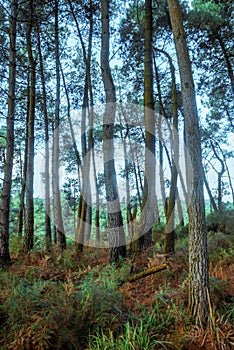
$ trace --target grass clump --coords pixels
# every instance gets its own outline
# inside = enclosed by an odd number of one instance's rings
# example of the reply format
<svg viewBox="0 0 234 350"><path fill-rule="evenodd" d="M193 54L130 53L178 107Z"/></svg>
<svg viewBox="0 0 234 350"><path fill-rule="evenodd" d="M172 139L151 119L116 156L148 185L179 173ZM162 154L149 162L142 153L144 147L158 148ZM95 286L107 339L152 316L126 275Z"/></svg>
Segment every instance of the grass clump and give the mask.
<svg viewBox="0 0 234 350"><path fill-rule="evenodd" d="M148 312L146 308L142 308L140 315L136 317L130 314L126 315L127 319L123 327L119 331L115 332L109 329L106 333L103 329L98 329L97 333L89 335L88 349L92 350L105 349L112 350L116 349L123 350L139 350L146 349L144 350L157 349L179 349L174 343L166 339L165 335L168 331L169 328L173 328L175 321L176 308L172 300L166 300L161 294L156 297L155 305L152 311Z"/></svg>

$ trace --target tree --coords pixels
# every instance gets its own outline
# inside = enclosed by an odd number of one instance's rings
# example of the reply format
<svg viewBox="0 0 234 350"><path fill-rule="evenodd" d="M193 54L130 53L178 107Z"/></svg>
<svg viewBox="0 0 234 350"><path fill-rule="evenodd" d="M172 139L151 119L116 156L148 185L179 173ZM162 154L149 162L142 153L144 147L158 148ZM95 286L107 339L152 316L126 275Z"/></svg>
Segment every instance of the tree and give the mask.
<svg viewBox="0 0 234 350"><path fill-rule="evenodd" d="M35 103L36 81L36 60L33 55L32 40L32 33L34 22L34 0L29 0L29 17L27 22L26 31L26 37L27 49L29 64L29 95L28 108L27 139L27 170L25 188L26 199L25 210L25 221L24 244L24 252L26 253L30 251L33 247L34 241L34 203L33 194L34 172L34 148L35 138L34 134L35 114Z"/></svg>
<svg viewBox="0 0 234 350"><path fill-rule="evenodd" d="M38 45L38 49L40 68L40 73L42 86L43 108L44 120L45 142L45 231L46 247L49 249L52 241L51 224L50 213L51 215L50 204L50 181L49 166L50 162L49 151L49 121L47 107L47 100L46 85L44 69L44 65L41 47L40 27L38 24L37 31Z"/></svg>
<svg viewBox="0 0 234 350"><path fill-rule="evenodd" d="M9 243L9 225L10 207L11 197L12 175L13 164L14 148L14 131L15 109L15 101L16 79L16 34L17 22L18 0L12 0L11 5L10 23L9 32L10 39L9 58L9 70L8 103L7 121L6 146L6 150L4 171L4 175L3 186L1 196L0 219L0 265L10 262Z"/></svg>
<svg viewBox="0 0 234 350"><path fill-rule="evenodd" d="M60 76L59 43L59 35L58 18L59 4L59 0L55 0L55 14L54 12L55 20L55 53L56 75L56 97L55 114L54 127L53 148L52 171L53 198L54 222L54 233L56 241L61 248L64 249L66 248L66 238L63 223L61 201L59 183L59 160L60 148L59 144L60 124Z"/></svg>
<svg viewBox="0 0 234 350"><path fill-rule="evenodd" d="M109 242L110 246L109 251L109 258L110 262L117 262L120 256L124 257L126 255L125 236L123 228L123 220L120 205L117 184L114 157L114 145L113 141L114 137L114 126L116 106L116 98L115 89L109 64L109 42L110 38L109 27L110 14L109 7L109 0L102 0L102 34L101 57L102 78L105 91L106 100L106 104L103 122L103 147L104 169L104 175L105 183L108 214Z"/></svg>
<svg viewBox="0 0 234 350"><path fill-rule="evenodd" d="M152 225L155 221L156 194L155 189L155 173L156 175L155 166L155 124L154 105L153 82L153 52L152 39L153 35L152 24L152 0L145 0L145 45L144 68L144 102L145 110L144 108L145 129L146 127L145 136L145 163L144 186L142 202L142 207L141 224L140 231L145 233L139 238L140 249L147 247L152 243Z"/></svg>
<svg viewBox="0 0 234 350"><path fill-rule="evenodd" d="M188 189L189 197L188 211L189 221L189 310L197 325L198 323L204 324L207 320L208 314L208 297L209 287L208 264L207 239L205 217L203 186L203 172L201 156L201 149L200 134L195 94L195 90L187 44L185 35L180 7L178 0L168 0L169 11L178 61L181 83L186 133L187 146L192 168L190 174L188 169L187 169L191 182Z"/></svg>

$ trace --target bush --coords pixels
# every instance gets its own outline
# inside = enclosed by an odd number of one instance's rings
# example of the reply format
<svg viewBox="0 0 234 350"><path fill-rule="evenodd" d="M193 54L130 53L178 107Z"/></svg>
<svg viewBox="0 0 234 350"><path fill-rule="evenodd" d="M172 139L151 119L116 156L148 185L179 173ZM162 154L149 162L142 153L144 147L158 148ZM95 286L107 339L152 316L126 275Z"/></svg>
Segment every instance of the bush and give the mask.
<svg viewBox="0 0 234 350"><path fill-rule="evenodd" d="M234 208L231 206L227 206L225 207L224 207L220 210L211 213L207 216L207 220L208 230L215 231L221 231L225 233L234 233Z"/></svg>

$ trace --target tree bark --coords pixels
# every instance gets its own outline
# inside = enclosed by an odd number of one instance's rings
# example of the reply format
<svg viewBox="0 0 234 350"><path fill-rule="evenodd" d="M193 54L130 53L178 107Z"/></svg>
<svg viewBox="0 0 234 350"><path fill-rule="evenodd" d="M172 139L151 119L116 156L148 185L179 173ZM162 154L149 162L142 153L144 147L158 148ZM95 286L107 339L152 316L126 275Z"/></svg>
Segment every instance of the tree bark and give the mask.
<svg viewBox="0 0 234 350"><path fill-rule="evenodd" d="M60 84L59 49L59 36L58 19L59 1L55 0L55 48L56 70L56 99L55 118L54 127L53 150L52 173L53 195L54 222L54 233L57 240L57 244L63 249L67 248L66 247L66 239L65 232L63 224L62 212L60 192L59 183L59 155L60 153L59 140L60 112Z"/></svg>
<svg viewBox="0 0 234 350"><path fill-rule="evenodd" d="M164 270L167 269L167 264L164 263L164 264L157 266L155 266L151 268L146 270L133 275L128 276L127 279L128 282L134 282L139 279L144 278L151 275Z"/></svg>
<svg viewBox="0 0 234 350"><path fill-rule="evenodd" d="M1 196L0 219L0 265L10 262L9 241L9 226L10 208L11 196L12 174L13 165L14 147L14 129L15 107L16 74L16 35L17 17L18 1L14 0L11 3L11 10L10 21L9 34L10 38L9 59L9 75L8 98L7 126L7 133L6 138L7 142L6 147L6 153L4 169L4 173L3 186Z"/></svg>
<svg viewBox="0 0 234 350"><path fill-rule="evenodd" d="M153 84L153 56L152 37L153 33L152 28L152 0L145 0L145 46L144 69L144 115L146 132L145 133L145 164L144 185L142 203L142 209L143 209L140 221L140 230L142 235L139 239L139 249L141 250L149 246L152 242L152 226L155 221L155 208L156 202L155 179L156 170L155 167L155 120L154 107Z"/></svg>
<svg viewBox="0 0 234 350"><path fill-rule="evenodd" d="M183 24L181 12L178 0L168 0L168 4L179 68L182 89L182 93L188 151L190 157L192 169L187 169L191 182L188 188L188 195L189 203L188 207L189 225L189 310L196 324L205 324L207 320L209 312L208 301L207 297L209 288L208 260L205 212L203 188L203 173L201 153L201 147L200 134L197 110L195 94L195 90L188 50Z"/></svg>
<svg viewBox="0 0 234 350"><path fill-rule="evenodd" d="M47 100L46 87L44 70L44 66L41 48L40 31L39 24L38 27L38 49L39 55L40 71L42 86L43 105L44 123L44 129L45 137L44 141L45 145L45 234L46 246L48 250L51 245L52 241L51 222L50 198L50 181L49 166L50 162L49 151L49 123L47 109Z"/></svg>
<svg viewBox="0 0 234 350"><path fill-rule="evenodd" d="M34 0L29 0L29 6L30 16L28 24L27 22L26 34L27 48L29 64L29 70L30 74L29 79L29 106L27 132L28 137L27 158L27 167L26 186L25 193L26 197L25 212L25 224L24 241L23 248L25 253L27 253L33 248L34 242L34 204L33 193L34 171L34 140L35 142L34 134L35 112L35 101L36 79L36 61L33 56L32 41L32 35L34 15Z"/></svg>
<svg viewBox="0 0 234 350"><path fill-rule="evenodd" d="M222 196L223 194L222 177L225 172L225 164L224 162L218 154L214 145L212 141L211 142L211 147L213 150L215 156L220 163L221 165L221 170L219 171L216 170L216 171L218 174L218 209L221 210L222 208Z"/></svg>
<svg viewBox="0 0 234 350"><path fill-rule="evenodd" d="M177 169L179 160L179 150L178 127L178 110L176 89L176 85L175 70L171 57L168 55L166 55L169 61L171 74L172 84L172 102L173 124L173 129L172 133L173 141L172 139L173 151L171 171L171 180L167 211L166 216L165 241L164 243L165 253L175 253L175 205L177 194L177 181L178 173Z"/></svg>
<svg viewBox="0 0 234 350"><path fill-rule="evenodd" d="M109 28L109 0L102 0L102 35L101 58L102 79L104 85L106 100L106 105L103 123L103 145L104 167L104 176L105 182L108 213L109 243L110 246L109 251L109 262L117 262L120 256L126 256L126 247L125 236L123 228L123 222L118 193L114 157L114 145L113 141L114 137L114 126L116 106L116 96L115 89L109 64L109 41L110 37Z"/></svg>
<svg viewBox="0 0 234 350"><path fill-rule="evenodd" d="M25 139L24 156L24 160L22 177L21 186L20 200L18 216L17 227L17 232L20 238L22 238L23 234L24 217L25 211L25 197L26 185L27 169L27 165L28 145L28 127L27 129L29 114L29 75L28 78L28 88L27 86L28 96L27 111L26 122L25 126L26 132Z"/></svg>

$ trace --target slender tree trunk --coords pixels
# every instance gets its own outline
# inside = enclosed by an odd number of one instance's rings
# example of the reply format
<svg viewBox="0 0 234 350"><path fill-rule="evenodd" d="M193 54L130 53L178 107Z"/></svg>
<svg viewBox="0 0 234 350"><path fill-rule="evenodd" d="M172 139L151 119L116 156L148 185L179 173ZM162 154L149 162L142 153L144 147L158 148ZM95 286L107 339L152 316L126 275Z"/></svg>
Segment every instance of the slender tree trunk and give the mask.
<svg viewBox="0 0 234 350"><path fill-rule="evenodd" d="M114 137L114 126L116 106L116 98L115 89L109 64L109 41L110 37L109 28L109 0L102 0L102 35L101 58L102 79L104 86L106 98L106 106L103 123L103 145L104 167L104 177L105 181L108 215L109 239L109 258L110 262L116 262L119 260L119 256L126 256L126 247L125 236L123 228L123 222L118 193L114 157L114 145L113 141Z"/></svg>
<svg viewBox="0 0 234 350"><path fill-rule="evenodd" d="M231 62L230 63L230 58L228 54L223 40L220 34L217 34L217 38L219 42L221 48L224 56L224 58L226 62L227 67L230 80L231 83L232 93L234 96L234 75Z"/></svg>
<svg viewBox="0 0 234 350"><path fill-rule="evenodd" d="M224 162L218 154L214 145L212 141L211 142L211 147L213 150L215 157L217 158L221 165L221 170L216 172L218 173L218 209L221 210L222 208L222 196L223 194L222 177L225 171L225 166Z"/></svg>
<svg viewBox="0 0 234 350"><path fill-rule="evenodd" d="M59 39L58 16L59 4L58 0L55 0L55 45L56 67L56 99L55 120L54 127L53 150L52 174L53 194L53 198L54 220L54 228L55 236L57 239L57 243L62 249L66 249L66 239L65 232L63 224L62 212L60 192L59 183L59 157L60 151L59 142L60 110L60 80L59 57Z"/></svg>
<svg viewBox="0 0 234 350"><path fill-rule="evenodd" d="M28 145L28 129L27 124L28 126L29 112L29 81L30 77L28 75L28 88L27 86L28 95L27 112L25 129L26 129L25 141L24 158L23 170L22 179L19 208L18 217L17 228L17 232L20 238L22 237L23 233L24 216L25 212L25 197L26 185L27 169L27 165Z"/></svg>
<svg viewBox="0 0 234 350"><path fill-rule="evenodd" d="M127 213L126 211L127 220L128 234L130 241L130 245L132 242L134 237L133 222L133 218L131 210L131 198L130 194L129 177L129 172L130 166L127 153L127 146L126 142L127 136L129 133L129 127L127 123L126 125L127 129L126 131L126 135L123 135L121 120L119 120L119 122L121 126L121 138L123 147L125 163L124 169L125 171L126 194L126 205Z"/></svg>
<svg viewBox="0 0 234 350"><path fill-rule="evenodd" d="M14 0L11 3L11 10L10 21L9 34L10 38L9 61L9 76L8 99L7 126L7 134L6 155L4 169L4 175L3 186L1 196L0 219L0 265L10 262L9 241L9 226L10 206L11 196L12 174L13 165L14 147L14 128L15 106L16 73L16 31L17 17L18 1Z"/></svg>
<svg viewBox="0 0 234 350"><path fill-rule="evenodd" d="M24 244L24 252L26 253L30 251L33 247L34 243L34 204L33 193L34 171L34 134L35 112L35 100L36 78L36 62L33 56L32 41L33 20L34 14L34 0L30 0L29 2L30 18L26 30L27 49L29 62L29 69L30 73L29 84L29 113L27 129L28 138L27 157L27 168L26 185L26 189L25 196L26 194L25 214L25 221Z"/></svg>
<svg viewBox="0 0 234 350"><path fill-rule="evenodd" d="M96 236L96 240L97 246L99 245L100 241L100 201L98 185L97 176L96 166L94 149L93 147L92 153L93 171L95 187L96 195L96 207L95 218Z"/></svg>
<svg viewBox="0 0 234 350"><path fill-rule="evenodd" d="M47 109L47 100L46 87L44 70L44 66L42 54L41 50L40 29L38 25L38 47L40 67L40 72L42 85L43 107L44 121L45 143L45 234L46 246L48 250L51 245L52 241L51 224L51 220L50 199L50 181L49 166L50 162L49 151L49 123Z"/></svg>
<svg viewBox="0 0 234 350"><path fill-rule="evenodd" d="M177 208L178 214L180 225L180 226L184 226L184 218L182 206L181 201L181 197L180 199L179 193L177 193ZM176 190L178 191L178 189Z"/></svg>
<svg viewBox="0 0 234 350"><path fill-rule="evenodd" d="M203 188L203 173L201 153L201 146L199 124L198 119L194 84L189 56L180 8L178 0L168 0L169 10L177 56L181 81L183 102L188 150L191 161L192 168L188 170L188 175L190 170L190 178L191 182L188 191L189 204L188 208L189 224L189 310L196 324L206 324L209 312L208 300L209 284L207 240L204 199Z"/></svg>
<svg viewBox="0 0 234 350"><path fill-rule="evenodd" d="M78 226L76 236L76 242L78 250L82 251L85 241L88 242L90 236L92 221L91 191L90 180L91 152L92 145L93 107L93 98L91 78L91 73L90 75L91 67L92 41L93 31L93 17L92 0L89 1L89 25L90 23L89 31L88 46L87 53L85 46L83 38L80 29L79 24L76 17L73 6L71 0L68 1L71 11L71 12L75 21L76 27L81 44L84 64L86 68L85 84L84 88L82 112L81 131L82 159L83 159L82 184L82 201L79 202L80 210L78 211L82 216L78 216ZM87 113L89 114L90 127L88 134L88 144L87 146L86 131ZM89 94L90 96L90 103L91 109L90 113L88 113L89 101Z"/></svg>
<svg viewBox="0 0 234 350"><path fill-rule="evenodd" d="M210 203L214 210L215 211L219 210L218 209L217 205L216 204L215 200L210 189L208 181L206 177L206 175L204 171L203 177L206 189L208 193L210 199Z"/></svg>
<svg viewBox="0 0 234 350"><path fill-rule="evenodd" d="M171 180L167 211L166 216L165 242L165 253L175 253L175 207L177 192L177 181L178 173L177 169L179 160L179 150L178 127L178 110L177 103L176 86L175 69L171 58L168 54L168 57L170 65L171 76L172 80L172 101L173 123L173 128L172 135L173 139L172 141L173 147L173 151L171 171Z"/></svg>
<svg viewBox="0 0 234 350"><path fill-rule="evenodd" d="M161 121L163 116L166 117L166 115L163 104L162 95L161 91L160 80L156 63L155 54L154 57L154 66L156 81L158 94L159 106L159 121L158 125L159 143L159 171L160 185L162 201L163 204L165 217L166 217L166 202L165 183L164 179L163 160L163 149L162 138L161 125Z"/></svg>
<svg viewBox="0 0 234 350"><path fill-rule="evenodd" d="M145 46L144 69L144 115L146 131L145 134L145 167L144 186L142 204L143 211L141 217L141 234L144 233L139 239L139 248L141 250L149 246L152 242L152 226L155 221L155 205L156 201L155 180L156 171L155 166L155 120L154 107L153 84L153 61L152 38L153 31L152 30L152 0L145 0Z"/></svg>

